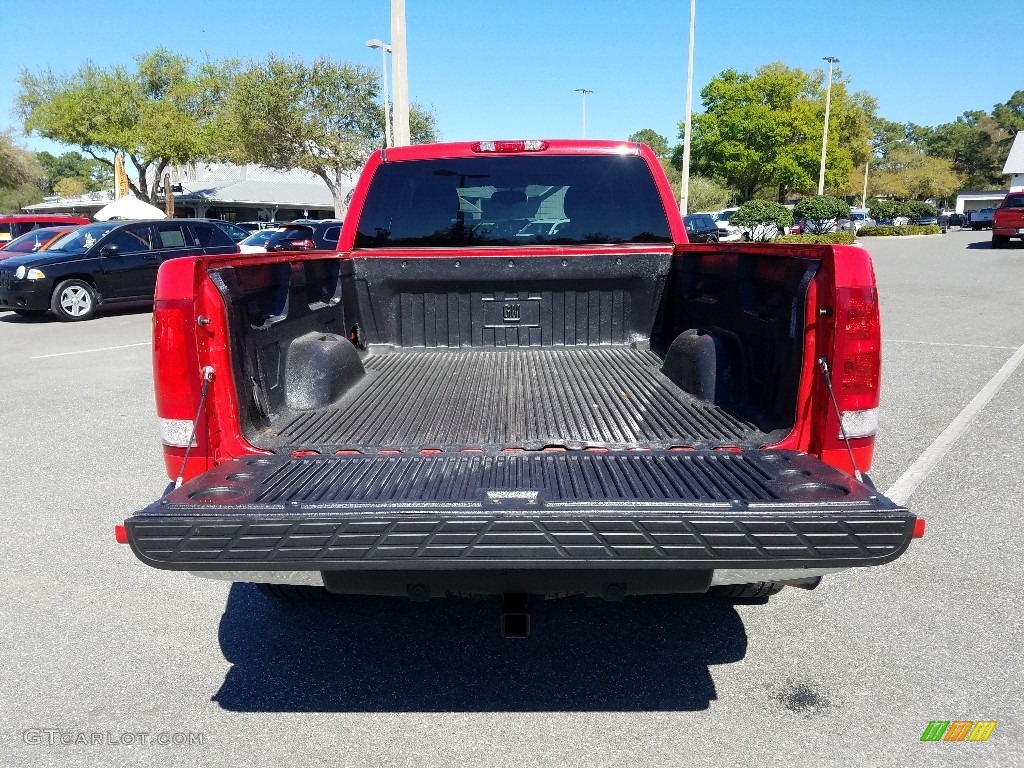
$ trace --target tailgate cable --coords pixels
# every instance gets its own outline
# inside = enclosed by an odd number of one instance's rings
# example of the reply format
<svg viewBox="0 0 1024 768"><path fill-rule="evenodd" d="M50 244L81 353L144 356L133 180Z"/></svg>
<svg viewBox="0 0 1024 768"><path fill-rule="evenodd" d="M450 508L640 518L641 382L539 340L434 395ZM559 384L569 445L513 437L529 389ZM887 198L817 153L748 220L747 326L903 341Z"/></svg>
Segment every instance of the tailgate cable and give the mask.
<svg viewBox="0 0 1024 768"><path fill-rule="evenodd" d="M841 437L846 446L855 477L858 482L863 482L863 476L857 466L850 441L843 423L841 414L834 391L830 372L827 361L823 356L817 361L824 375L825 380L840 429Z"/></svg>
<svg viewBox="0 0 1024 768"><path fill-rule="evenodd" d="M183 477L189 455L193 446L199 421L203 412L204 407L210 384L213 379L215 371L212 366L205 366L202 370L202 380L203 382L200 401L197 413L193 422L191 431L184 455L180 470L175 482L174 489L179 488L183 482Z"/></svg>

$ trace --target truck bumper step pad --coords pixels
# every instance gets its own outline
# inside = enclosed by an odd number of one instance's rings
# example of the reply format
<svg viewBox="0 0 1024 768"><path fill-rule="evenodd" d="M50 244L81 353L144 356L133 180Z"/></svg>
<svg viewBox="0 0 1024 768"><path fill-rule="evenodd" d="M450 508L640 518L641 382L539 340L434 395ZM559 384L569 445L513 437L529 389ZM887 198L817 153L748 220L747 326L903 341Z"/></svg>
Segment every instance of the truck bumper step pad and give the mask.
<svg viewBox="0 0 1024 768"><path fill-rule="evenodd" d="M707 451L551 452L540 453L260 457L235 458L182 486L126 521L129 541L138 558L155 567L183 570L474 570L494 568L750 568L839 567L881 564L899 557L911 540L915 516L867 486L805 454L783 451Z"/></svg>

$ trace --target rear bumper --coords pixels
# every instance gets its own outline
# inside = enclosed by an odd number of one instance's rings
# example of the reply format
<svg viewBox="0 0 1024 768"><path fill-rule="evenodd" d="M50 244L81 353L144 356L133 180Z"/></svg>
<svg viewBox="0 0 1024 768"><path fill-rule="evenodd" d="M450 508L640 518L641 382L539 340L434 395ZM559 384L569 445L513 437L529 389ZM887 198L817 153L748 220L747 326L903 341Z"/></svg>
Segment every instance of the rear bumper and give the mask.
<svg viewBox="0 0 1024 768"><path fill-rule="evenodd" d="M812 457L792 452L663 451L584 454L571 452L480 456L334 456L249 458L233 460L182 487L125 522L132 551L148 566L176 570L223 572L359 572L370 574L512 571L577 572L697 571L701 572L830 569L883 564L899 557L910 544L916 519L909 511Z"/></svg>

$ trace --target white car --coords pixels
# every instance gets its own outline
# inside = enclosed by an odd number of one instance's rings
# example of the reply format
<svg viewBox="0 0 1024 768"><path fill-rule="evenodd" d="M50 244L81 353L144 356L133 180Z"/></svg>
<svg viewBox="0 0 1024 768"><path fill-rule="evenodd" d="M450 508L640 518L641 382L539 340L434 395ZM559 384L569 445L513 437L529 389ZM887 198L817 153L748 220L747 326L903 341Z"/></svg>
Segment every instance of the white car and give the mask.
<svg viewBox="0 0 1024 768"><path fill-rule="evenodd" d="M255 253L266 252L265 243L279 230L267 228L254 232L250 235L238 243L239 248L241 253Z"/></svg>
<svg viewBox="0 0 1024 768"><path fill-rule="evenodd" d="M719 242L733 242L749 239L749 233L743 229L729 223L729 219L739 208L730 208L717 213L710 214L715 221L719 229Z"/></svg>

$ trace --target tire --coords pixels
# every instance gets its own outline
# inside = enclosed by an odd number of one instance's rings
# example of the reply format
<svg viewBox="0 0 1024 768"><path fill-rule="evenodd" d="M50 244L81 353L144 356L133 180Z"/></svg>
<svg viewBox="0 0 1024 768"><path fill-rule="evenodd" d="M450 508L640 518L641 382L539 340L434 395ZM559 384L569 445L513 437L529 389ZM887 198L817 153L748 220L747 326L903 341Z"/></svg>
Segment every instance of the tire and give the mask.
<svg viewBox="0 0 1024 768"><path fill-rule="evenodd" d="M756 583L712 586L708 589L707 596L730 599L748 599L766 597L776 594L785 586L776 582L754 582Z"/></svg>
<svg viewBox="0 0 1024 768"><path fill-rule="evenodd" d="M1010 238L1009 237L993 235L991 242L991 248L1003 248L1008 246Z"/></svg>
<svg viewBox="0 0 1024 768"><path fill-rule="evenodd" d="M57 285L51 298L50 308L57 319L66 322L76 322L90 319L96 314L98 303L98 298L92 285L85 281L77 278L63 281Z"/></svg>
<svg viewBox="0 0 1024 768"><path fill-rule="evenodd" d="M256 583L256 587L261 594L274 599L292 602L306 602L323 599L330 595L326 588L307 585L290 584Z"/></svg>
<svg viewBox="0 0 1024 768"><path fill-rule="evenodd" d="M25 318L37 318L44 314L46 310L14 309L15 314Z"/></svg>

